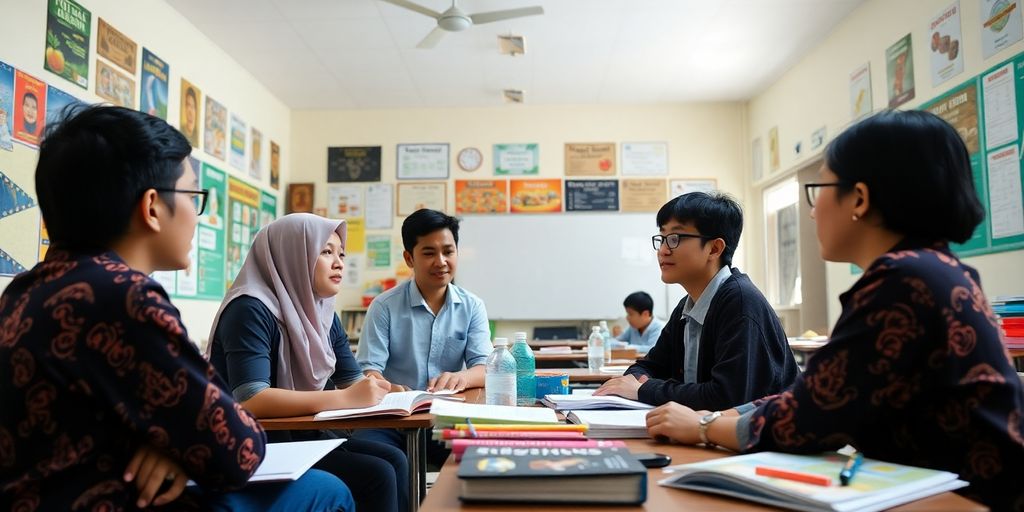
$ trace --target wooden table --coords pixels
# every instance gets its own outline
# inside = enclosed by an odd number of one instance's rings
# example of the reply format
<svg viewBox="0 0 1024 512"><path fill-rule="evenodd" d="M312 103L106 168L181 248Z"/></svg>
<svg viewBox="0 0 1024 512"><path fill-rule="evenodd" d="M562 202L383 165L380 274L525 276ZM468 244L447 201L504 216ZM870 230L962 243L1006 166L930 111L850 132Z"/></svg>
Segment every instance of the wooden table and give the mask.
<svg viewBox="0 0 1024 512"><path fill-rule="evenodd" d="M551 353L536 351L534 355L536 361L558 361L562 362L571 361L587 362L588 355L586 350L573 350L572 352L566 353ZM632 364L640 355L634 350L626 350L614 349L612 352L612 364Z"/></svg>
<svg viewBox="0 0 1024 512"><path fill-rule="evenodd" d="M559 346L568 346L574 348L583 348L587 347L587 340L534 340L527 342L532 349L537 350L544 347Z"/></svg>
<svg viewBox="0 0 1024 512"><path fill-rule="evenodd" d="M437 480L421 506L421 512L447 512L451 511L478 512L497 510L505 511L556 512L578 511L597 512L621 512L627 510L668 511L707 510L752 511L779 510L752 502L705 493L662 487L656 483L667 476L659 469L648 469L648 497L644 505L635 507L586 505L488 504L463 505L459 500L460 484L457 477L458 465L450 456L443 467ZM732 455L726 451L656 443L651 440L624 440L631 451L663 453L672 457L672 464L692 463ZM941 494L906 504L892 510L903 511L982 511L988 508L951 492Z"/></svg>
<svg viewBox="0 0 1024 512"><path fill-rule="evenodd" d="M567 368L563 369L545 369L540 371L547 373L551 372L558 373L564 372L568 374L570 383L602 383L613 378L621 376L622 372L616 373L593 371L587 368Z"/></svg>

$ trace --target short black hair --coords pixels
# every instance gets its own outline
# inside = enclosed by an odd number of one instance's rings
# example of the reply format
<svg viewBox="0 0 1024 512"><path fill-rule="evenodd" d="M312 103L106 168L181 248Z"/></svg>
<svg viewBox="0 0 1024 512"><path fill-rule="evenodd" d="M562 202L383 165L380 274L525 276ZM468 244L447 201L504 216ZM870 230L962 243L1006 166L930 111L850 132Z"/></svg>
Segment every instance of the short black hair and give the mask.
<svg viewBox="0 0 1024 512"><path fill-rule="evenodd" d="M840 178L839 194L850 192L856 183L864 183L870 192L870 208L878 212L886 228L906 236L930 242L951 241L962 243L969 239L985 214L975 189L968 151L959 133L943 119L929 112L885 110L854 125L835 138L826 149L826 165Z"/></svg>
<svg viewBox="0 0 1024 512"><path fill-rule="evenodd" d="M405 219L402 226L402 237L405 250L412 253L418 241L418 238L446 228L450 230L457 247L459 240L459 219L439 211L428 209L419 209Z"/></svg>
<svg viewBox="0 0 1024 512"><path fill-rule="evenodd" d="M739 242L743 224L743 215L741 207L733 198L726 194L718 192L711 193L699 192L691 192L669 200L657 213L657 224L660 228L672 220L682 223L692 223L700 235L724 239L725 245L721 258L722 266L731 266L733 255ZM703 246L708 240L704 239L700 241Z"/></svg>
<svg viewBox="0 0 1024 512"><path fill-rule="evenodd" d="M172 188L184 171L183 162L191 151L191 146L181 133L159 118L127 108L101 105L88 106L74 105L64 109L58 121L48 126L40 147L35 182L40 208L53 246L65 249L107 248L127 231L132 210L146 190L154 188ZM168 192L163 197L173 210L174 202Z"/></svg>
<svg viewBox="0 0 1024 512"><path fill-rule="evenodd" d="M638 291L628 295L623 302L623 306L626 308L630 308L639 313L643 313L645 311L650 312L653 316L653 307L654 305L652 297L647 293L642 291Z"/></svg>
<svg viewBox="0 0 1024 512"><path fill-rule="evenodd" d="M23 96L22 101L23 106L26 100L31 98L31 99L38 104L38 99L34 93L30 92L26 92Z"/></svg>

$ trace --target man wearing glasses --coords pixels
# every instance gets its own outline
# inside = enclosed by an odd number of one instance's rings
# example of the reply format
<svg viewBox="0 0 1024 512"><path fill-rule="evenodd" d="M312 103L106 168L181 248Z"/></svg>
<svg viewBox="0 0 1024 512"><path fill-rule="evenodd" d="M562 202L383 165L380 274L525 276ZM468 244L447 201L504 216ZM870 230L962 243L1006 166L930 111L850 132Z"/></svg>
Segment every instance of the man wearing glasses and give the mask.
<svg viewBox="0 0 1024 512"><path fill-rule="evenodd" d="M680 284L687 293L672 313L654 347L627 370L625 375L608 381L594 393L600 395L617 395L655 405L674 401L697 410L721 411L782 391L794 381L798 370L785 333L773 309L747 276L730 265L742 230L742 211L737 203L726 195L695 192L674 198L662 207L656 216L661 233L652 237L653 247L657 252L663 282Z"/></svg>

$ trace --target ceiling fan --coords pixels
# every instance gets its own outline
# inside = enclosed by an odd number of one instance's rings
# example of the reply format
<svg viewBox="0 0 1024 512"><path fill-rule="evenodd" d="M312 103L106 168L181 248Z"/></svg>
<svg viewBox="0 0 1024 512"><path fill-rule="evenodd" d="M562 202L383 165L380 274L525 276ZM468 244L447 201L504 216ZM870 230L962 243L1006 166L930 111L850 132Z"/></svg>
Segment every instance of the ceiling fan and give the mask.
<svg viewBox="0 0 1024 512"><path fill-rule="evenodd" d="M469 28L475 24L481 24L534 15L545 14L542 6L537 6L470 14L463 12L456 4L456 0L452 0L452 7L441 13L407 0L381 0L386 2L434 18L437 22L437 26L418 44L416 48L427 49L435 47L440 41L446 32L458 32Z"/></svg>

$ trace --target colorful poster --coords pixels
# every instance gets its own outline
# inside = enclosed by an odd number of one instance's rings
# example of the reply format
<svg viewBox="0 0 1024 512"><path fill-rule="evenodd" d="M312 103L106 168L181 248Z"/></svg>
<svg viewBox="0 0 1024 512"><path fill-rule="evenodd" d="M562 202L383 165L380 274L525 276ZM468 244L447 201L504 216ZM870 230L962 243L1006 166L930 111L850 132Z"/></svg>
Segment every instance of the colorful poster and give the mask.
<svg viewBox="0 0 1024 512"><path fill-rule="evenodd" d="M367 235L366 240L367 266L371 269L387 269L391 267L391 235Z"/></svg>
<svg viewBox="0 0 1024 512"><path fill-rule="evenodd" d="M8 151L13 151L13 142L12 135L13 131L14 108L15 88L14 79L15 71L13 67L3 62L0 62L0 149Z"/></svg>
<svg viewBox="0 0 1024 512"><path fill-rule="evenodd" d="M247 130L247 125L236 115L232 113L231 118L230 145L229 162L235 168L241 170L245 169L246 134Z"/></svg>
<svg viewBox="0 0 1024 512"><path fill-rule="evenodd" d="M201 104L202 94L199 88L182 78L181 83L180 113L179 122L179 129L189 141L193 148L200 148L200 143L199 128L200 124L199 119L199 105Z"/></svg>
<svg viewBox="0 0 1024 512"><path fill-rule="evenodd" d="M98 78L95 85L95 91L97 95L115 105L130 108L135 108L135 81L104 62L98 59L96 61Z"/></svg>
<svg viewBox="0 0 1024 512"><path fill-rule="evenodd" d="M285 210L286 214L295 213L313 213L314 191L314 183L290 183L288 186Z"/></svg>
<svg viewBox="0 0 1024 512"><path fill-rule="evenodd" d="M622 144L622 175L667 175L669 170L668 151L668 142L628 142Z"/></svg>
<svg viewBox="0 0 1024 512"><path fill-rule="evenodd" d="M249 176L259 181L262 181L262 148L263 144L262 139L262 133L254 127L251 127L250 134L250 148L249 171Z"/></svg>
<svg viewBox="0 0 1024 512"><path fill-rule="evenodd" d="M150 115L166 120L168 108L169 65L146 48L143 48L140 101L140 110Z"/></svg>
<svg viewBox="0 0 1024 512"><path fill-rule="evenodd" d="M277 196L261 190L260 211L260 229L267 226L270 223L277 218Z"/></svg>
<svg viewBox="0 0 1024 512"><path fill-rule="evenodd" d="M447 193L447 183L443 182L435 183L399 183L397 190L397 216L406 216L420 209L426 208L441 211L446 211Z"/></svg>
<svg viewBox="0 0 1024 512"><path fill-rule="evenodd" d="M138 45L131 39L107 23L103 18L99 18L97 34L97 53L133 76L136 72L136 58Z"/></svg>
<svg viewBox="0 0 1024 512"><path fill-rule="evenodd" d="M270 141L270 184L273 189L279 190L280 184L280 147L275 141Z"/></svg>
<svg viewBox="0 0 1024 512"><path fill-rule="evenodd" d="M565 143L565 176L612 176L616 174L615 164L616 160L614 143Z"/></svg>
<svg viewBox="0 0 1024 512"><path fill-rule="evenodd" d="M207 206L198 226L195 247L197 251L197 281L196 298L216 300L221 300L226 289L225 282L225 229L227 221L225 216L227 184L225 172L208 164L202 164L201 186L209 191Z"/></svg>
<svg viewBox="0 0 1024 512"><path fill-rule="evenodd" d="M928 106L922 108L944 119L954 127L963 139L970 155L978 153L980 149L979 130L978 92L976 82L969 82L968 86L958 88L930 102Z"/></svg>
<svg viewBox="0 0 1024 512"><path fill-rule="evenodd" d="M13 139L33 148L38 148L45 127L46 97L46 84L40 80L19 70L15 70L14 123Z"/></svg>
<svg viewBox="0 0 1024 512"><path fill-rule="evenodd" d="M226 153L227 130L228 128L227 110L223 105L207 95L206 99L204 131L204 152L222 160L225 159Z"/></svg>
<svg viewBox="0 0 1024 512"><path fill-rule="evenodd" d="M419 179L423 180L434 179L447 179L449 175L449 144L397 144L397 179Z"/></svg>
<svg viewBox="0 0 1024 512"><path fill-rule="evenodd" d="M228 176L228 223L227 256L226 270L227 274L226 287L230 288L242 265L248 253L253 239L260 228L260 202L261 198L259 189L234 177Z"/></svg>
<svg viewBox="0 0 1024 512"><path fill-rule="evenodd" d="M565 193L566 211L619 211L619 185L618 180L565 180Z"/></svg>
<svg viewBox="0 0 1024 512"><path fill-rule="evenodd" d="M347 229L347 238L345 244L345 250L346 254L366 252L366 235L364 218L351 218L346 219Z"/></svg>
<svg viewBox="0 0 1024 512"><path fill-rule="evenodd" d="M35 201L20 187L1 171L0 174L0 219L28 209L36 205Z"/></svg>
<svg viewBox="0 0 1024 512"><path fill-rule="evenodd" d="M45 117L47 125L55 124L62 119L66 109L72 105L84 105L84 103L74 96L49 84L47 90L46 109L46 113Z"/></svg>
<svg viewBox="0 0 1024 512"><path fill-rule="evenodd" d="M667 185L665 179L623 179L621 190L621 212L657 212L667 201Z"/></svg>
<svg viewBox="0 0 1024 512"><path fill-rule="evenodd" d="M497 144L493 145L494 156L495 176L519 175L535 175L539 173L539 144Z"/></svg>
<svg viewBox="0 0 1024 512"><path fill-rule="evenodd" d="M508 180L455 180L455 199L456 213L506 213L508 209Z"/></svg>
<svg viewBox="0 0 1024 512"><path fill-rule="evenodd" d="M964 66L963 54L960 48L962 43L960 9L959 0L942 10L929 24L931 59L931 71L932 85L936 86L963 72Z"/></svg>
<svg viewBox="0 0 1024 512"><path fill-rule="evenodd" d="M363 189L357 185L329 185L327 190L328 194L327 205L327 216L330 218L345 218L362 217L364 213L363 208Z"/></svg>
<svg viewBox="0 0 1024 512"><path fill-rule="evenodd" d="M545 213L562 211L562 179L523 179L510 181L510 212L515 213Z"/></svg>
<svg viewBox="0 0 1024 512"><path fill-rule="evenodd" d="M983 58L988 59L1000 51L1021 40L1024 33L1024 27L1022 23L1021 5L1020 0L983 0L979 1L980 9L980 16Z"/></svg>
<svg viewBox="0 0 1024 512"><path fill-rule="evenodd" d="M687 193L696 192L701 192L710 193L717 190L717 180L713 178L707 179L690 179L670 180L670 190L669 197L674 198Z"/></svg>
<svg viewBox="0 0 1024 512"><path fill-rule="evenodd" d="M908 34L886 49L885 53L887 70L887 80L888 104L889 108L895 108L915 97L913 54L911 34Z"/></svg>
<svg viewBox="0 0 1024 512"><path fill-rule="evenodd" d="M84 89L88 89L90 35L91 29L91 12L72 0L48 0L46 43L44 62L44 68Z"/></svg>
<svg viewBox="0 0 1024 512"><path fill-rule="evenodd" d="M849 83L850 97L850 111L852 120L857 120L870 114L873 109L873 101L871 83L871 79L870 62L868 62L853 71L850 75Z"/></svg>
<svg viewBox="0 0 1024 512"><path fill-rule="evenodd" d="M364 147L328 147L328 157L327 182L379 182L381 178L381 146L368 146Z"/></svg>
<svg viewBox="0 0 1024 512"><path fill-rule="evenodd" d="M200 227L194 234L189 254L189 264L185 269L178 271L161 271L152 273L151 277L162 285L168 293L176 297L195 298L198 292L199 269L200 265L199 248ZM189 168L194 174L197 185L202 186L202 171L200 161L193 156L187 157ZM212 200L208 197L207 212L209 212Z"/></svg>
<svg viewBox="0 0 1024 512"><path fill-rule="evenodd" d="M768 138L770 171L773 172L778 171L780 167L780 152L778 128L777 126L770 128Z"/></svg>
<svg viewBox="0 0 1024 512"><path fill-rule="evenodd" d="M395 211L393 197L393 185L389 184L372 184L367 186L366 195L366 199L365 216L367 229L391 229L393 225L394 213Z"/></svg>

